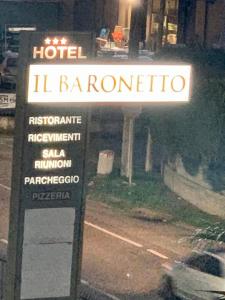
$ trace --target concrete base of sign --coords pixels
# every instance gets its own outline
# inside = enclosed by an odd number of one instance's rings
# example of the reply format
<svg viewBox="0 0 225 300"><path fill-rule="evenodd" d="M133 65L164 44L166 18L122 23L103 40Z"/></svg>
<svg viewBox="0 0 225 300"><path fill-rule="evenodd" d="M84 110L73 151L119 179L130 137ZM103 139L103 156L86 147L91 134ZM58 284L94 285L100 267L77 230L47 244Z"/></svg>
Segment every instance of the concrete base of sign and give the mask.
<svg viewBox="0 0 225 300"><path fill-rule="evenodd" d="M110 150L104 150L99 153L99 157L97 170L97 174L102 175L108 175L112 172L114 159L114 152Z"/></svg>
<svg viewBox="0 0 225 300"><path fill-rule="evenodd" d="M12 132L14 129L15 125L15 121L14 117L8 116L0 116L0 132Z"/></svg>

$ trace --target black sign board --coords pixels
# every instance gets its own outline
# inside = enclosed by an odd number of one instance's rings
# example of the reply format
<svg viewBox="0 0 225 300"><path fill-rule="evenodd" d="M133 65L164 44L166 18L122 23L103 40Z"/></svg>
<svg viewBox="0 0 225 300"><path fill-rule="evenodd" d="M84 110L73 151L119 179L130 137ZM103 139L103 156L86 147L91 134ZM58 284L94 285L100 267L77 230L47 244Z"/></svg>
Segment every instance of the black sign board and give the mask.
<svg viewBox="0 0 225 300"><path fill-rule="evenodd" d="M23 33L22 37L18 76L16 119L16 128L14 144L14 153L10 221L8 260L8 272L5 299L77 299L77 289L80 277L83 221L84 215L85 176L85 168L88 132L88 108L78 104L28 103L27 99L28 89L29 68L30 64L61 64L74 64L78 61L91 58L93 54L94 39L92 33L47 33Z"/></svg>

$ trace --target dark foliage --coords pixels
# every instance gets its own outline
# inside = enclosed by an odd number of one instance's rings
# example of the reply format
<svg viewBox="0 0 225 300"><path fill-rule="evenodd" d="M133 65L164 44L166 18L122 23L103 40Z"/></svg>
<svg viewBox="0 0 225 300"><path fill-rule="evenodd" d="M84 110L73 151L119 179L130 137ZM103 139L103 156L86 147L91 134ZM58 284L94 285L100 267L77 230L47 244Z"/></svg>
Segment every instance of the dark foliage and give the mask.
<svg viewBox="0 0 225 300"><path fill-rule="evenodd" d="M200 164L203 168L205 177L210 183L216 191L220 191L225 190L225 71L225 52L217 50L208 50L181 48L179 49L165 48L157 55L156 60L176 62L178 61L192 64L193 68L193 78L192 95L191 102L184 106L171 109L159 109L157 112L145 114L145 123L151 126L153 137L156 142L161 144L168 159L174 159L178 153L182 158L186 170L192 175L198 174Z"/></svg>

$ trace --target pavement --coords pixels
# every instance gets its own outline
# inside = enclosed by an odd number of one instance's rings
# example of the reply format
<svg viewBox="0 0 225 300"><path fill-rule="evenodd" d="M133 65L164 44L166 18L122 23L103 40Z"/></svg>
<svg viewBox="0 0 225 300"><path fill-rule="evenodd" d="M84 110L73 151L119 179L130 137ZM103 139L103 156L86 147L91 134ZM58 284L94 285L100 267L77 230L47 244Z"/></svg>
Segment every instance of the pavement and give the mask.
<svg viewBox="0 0 225 300"><path fill-rule="evenodd" d="M117 300L121 300L125 299L136 300L148 299L153 300L160 300L157 291L162 276L166 267L174 261L188 254L191 250L187 243L179 242L191 234L191 229L177 226L163 222L152 222L148 220L134 218L122 211L116 210L111 207L106 205L89 195L86 204L86 209L83 252L82 271L81 300L86 300L92 299L105 300L110 299ZM12 137L6 136L0 136L0 239L6 244L8 233L9 203L11 180L12 148Z"/></svg>

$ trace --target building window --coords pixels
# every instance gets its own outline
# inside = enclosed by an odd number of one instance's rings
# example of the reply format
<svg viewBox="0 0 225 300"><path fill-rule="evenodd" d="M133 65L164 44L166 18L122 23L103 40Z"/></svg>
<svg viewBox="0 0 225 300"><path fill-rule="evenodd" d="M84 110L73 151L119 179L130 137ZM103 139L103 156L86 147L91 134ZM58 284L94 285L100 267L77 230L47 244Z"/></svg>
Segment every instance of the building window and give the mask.
<svg viewBox="0 0 225 300"><path fill-rule="evenodd" d="M164 25L163 44L176 44L177 40L177 35L178 13L178 0L165 0L164 22ZM158 31L160 19L161 19L159 15L160 13L160 0L153 0L152 6L151 23L150 27L151 35L152 50L155 50L156 44L156 40L158 35Z"/></svg>

